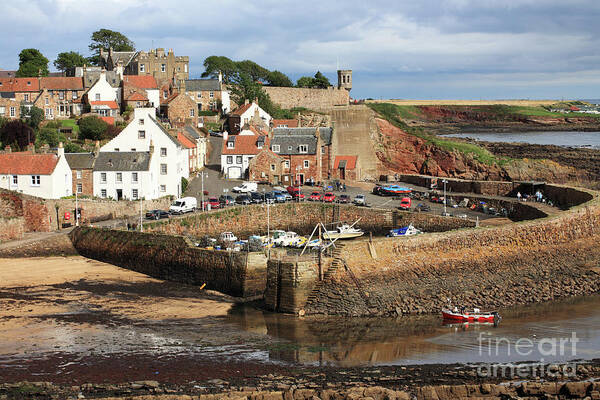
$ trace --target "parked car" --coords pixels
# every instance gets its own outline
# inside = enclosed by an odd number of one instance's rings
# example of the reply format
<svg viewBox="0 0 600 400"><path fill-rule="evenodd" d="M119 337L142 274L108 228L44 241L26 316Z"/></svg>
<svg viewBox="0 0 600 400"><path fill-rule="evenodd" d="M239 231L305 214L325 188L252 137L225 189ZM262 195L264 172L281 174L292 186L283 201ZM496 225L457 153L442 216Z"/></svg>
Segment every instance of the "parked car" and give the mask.
<svg viewBox="0 0 600 400"><path fill-rule="evenodd" d="M287 189L287 191L291 196L293 200L303 201L305 198L304 194L302 194L300 188L295 186L288 186Z"/></svg>
<svg viewBox="0 0 600 400"><path fill-rule="evenodd" d="M286 196L280 191L274 190L271 192L274 198L277 203L282 203L286 201Z"/></svg>
<svg viewBox="0 0 600 400"><path fill-rule="evenodd" d="M264 198L265 203L270 204L274 204L275 202L275 196L270 192L266 192L268 193L265 193L263 198Z"/></svg>
<svg viewBox="0 0 600 400"><path fill-rule="evenodd" d="M222 195L219 197L219 201L221 205L221 207L230 206L236 205L235 204L235 200L232 196L228 195Z"/></svg>
<svg viewBox="0 0 600 400"><path fill-rule="evenodd" d="M431 211L431 207L428 204L424 203L419 203L414 209L414 211L419 212L427 212Z"/></svg>
<svg viewBox="0 0 600 400"><path fill-rule="evenodd" d="M218 198L216 197L210 197L208 200L207 204L211 206L209 207L212 209L217 209L221 208L221 204Z"/></svg>
<svg viewBox="0 0 600 400"><path fill-rule="evenodd" d="M233 192L238 193L248 193L256 191L258 188L258 184L255 182L244 182L239 186L237 186L232 189Z"/></svg>
<svg viewBox="0 0 600 400"><path fill-rule="evenodd" d="M361 194L359 194L354 197L353 202L356 205L366 205L366 200L365 195Z"/></svg>
<svg viewBox="0 0 600 400"><path fill-rule="evenodd" d="M400 204L398 208L402 210L410 210L411 206L411 199L408 197L403 197L400 202Z"/></svg>
<svg viewBox="0 0 600 400"><path fill-rule="evenodd" d="M345 194L341 194L336 200L337 203L345 204L350 203L350 198L349 196Z"/></svg>
<svg viewBox="0 0 600 400"><path fill-rule="evenodd" d="M314 193L313 191L308 199L310 201L321 201L322 199L322 195L320 192L314 191Z"/></svg>
<svg viewBox="0 0 600 400"><path fill-rule="evenodd" d="M331 203L334 202L336 197L334 193L330 192L326 192L323 196L324 203L325 202Z"/></svg>
<svg viewBox="0 0 600 400"><path fill-rule="evenodd" d="M249 193L252 203L254 203L259 204L264 202L264 198L263 194L256 192L252 192L250 193Z"/></svg>
<svg viewBox="0 0 600 400"><path fill-rule="evenodd" d="M172 214L181 214L195 211L197 204L197 199L194 197L184 197L175 200L171 206L170 205L169 212Z"/></svg>
<svg viewBox="0 0 600 400"><path fill-rule="evenodd" d="M235 200L236 204L244 205L248 205L252 203L252 201L249 195L244 194L236 197Z"/></svg>
<svg viewBox="0 0 600 400"><path fill-rule="evenodd" d="M282 193L285 198L286 203L288 201L294 200L293 199L293 198L291 194L290 194L286 191L285 191Z"/></svg>
<svg viewBox="0 0 600 400"><path fill-rule="evenodd" d="M169 212L164 210L154 209L156 210L153 210L147 211L145 215L147 219L153 219L158 220L164 218L169 218L170 216Z"/></svg>

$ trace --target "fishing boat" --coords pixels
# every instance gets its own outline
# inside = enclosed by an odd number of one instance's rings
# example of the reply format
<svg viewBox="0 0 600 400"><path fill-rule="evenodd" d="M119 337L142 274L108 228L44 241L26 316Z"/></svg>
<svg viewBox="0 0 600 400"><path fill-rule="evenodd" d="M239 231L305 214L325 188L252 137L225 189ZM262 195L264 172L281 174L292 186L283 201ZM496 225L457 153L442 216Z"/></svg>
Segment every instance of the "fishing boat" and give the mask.
<svg viewBox="0 0 600 400"><path fill-rule="evenodd" d="M498 312L494 311L488 312L481 311L479 308L474 308L471 310L463 309L465 308L459 310L456 306L453 310L447 309L442 309L442 316L445 321L460 322L486 322L497 323L501 318Z"/></svg>
<svg viewBox="0 0 600 400"><path fill-rule="evenodd" d="M383 195L391 196L395 196L403 194L410 194L412 191L412 189L407 187L403 187L398 185L392 184L394 185L387 185L380 187L379 192Z"/></svg>
<svg viewBox="0 0 600 400"><path fill-rule="evenodd" d="M352 239L364 235L364 233L361 229L355 228L347 224L343 224L335 228L337 230L329 231L325 231L322 235L323 239L331 240L340 239Z"/></svg>
<svg viewBox="0 0 600 400"><path fill-rule="evenodd" d="M393 237L408 236L420 234L423 232L416 228L411 224L410 225L403 227L390 230L387 236L389 237Z"/></svg>

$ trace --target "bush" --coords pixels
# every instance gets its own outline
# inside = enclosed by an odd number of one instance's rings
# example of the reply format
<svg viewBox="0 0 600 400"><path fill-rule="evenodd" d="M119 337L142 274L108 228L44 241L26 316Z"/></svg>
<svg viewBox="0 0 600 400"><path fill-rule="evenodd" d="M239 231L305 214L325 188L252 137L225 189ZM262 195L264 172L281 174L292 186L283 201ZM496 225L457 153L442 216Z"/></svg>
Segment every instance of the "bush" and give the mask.
<svg viewBox="0 0 600 400"><path fill-rule="evenodd" d="M86 116L88 117L81 118L78 123L80 129L79 138L82 139L99 140L103 139L106 132L108 128L108 124L96 116Z"/></svg>
<svg viewBox="0 0 600 400"><path fill-rule="evenodd" d="M181 176L181 181L182 193L185 193L188 187L189 183L189 182L186 178L182 177Z"/></svg>
<svg viewBox="0 0 600 400"><path fill-rule="evenodd" d="M83 148L76 144L71 142L68 142L64 143L64 148L66 153L82 153L86 151Z"/></svg>
<svg viewBox="0 0 600 400"><path fill-rule="evenodd" d="M0 140L5 146L8 145L12 146L13 151L23 150L26 149L29 143L35 143L36 137L35 131L27 124L19 120L14 120L4 124L4 125L0 131Z"/></svg>
<svg viewBox="0 0 600 400"><path fill-rule="evenodd" d="M103 136L104 139L111 139L117 136L124 128L122 125L108 125L107 123L107 128Z"/></svg>
<svg viewBox="0 0 600 400"><path fill-rule="evenodd" d="M36 143L38 147L44 144L48 144L51 147L57 147L60 142L66 143L66 138L63 134L59 132L57 128L49 127L48 125L42 128L41 128L37 136Z"/></svg>

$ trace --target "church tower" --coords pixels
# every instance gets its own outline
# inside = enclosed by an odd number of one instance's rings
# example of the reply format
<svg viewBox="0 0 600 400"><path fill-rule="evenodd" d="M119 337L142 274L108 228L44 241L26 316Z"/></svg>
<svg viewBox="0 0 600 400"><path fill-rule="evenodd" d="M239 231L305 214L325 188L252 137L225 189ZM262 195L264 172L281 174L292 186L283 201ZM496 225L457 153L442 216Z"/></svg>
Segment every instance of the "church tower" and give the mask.
<svg viewBox="0 0 600 400"><path fill-rule="evenodd" d="M349 91L352 89L352 70L339 70L337 71L338 79L338 89L342 89L343 88Z"/></svg>

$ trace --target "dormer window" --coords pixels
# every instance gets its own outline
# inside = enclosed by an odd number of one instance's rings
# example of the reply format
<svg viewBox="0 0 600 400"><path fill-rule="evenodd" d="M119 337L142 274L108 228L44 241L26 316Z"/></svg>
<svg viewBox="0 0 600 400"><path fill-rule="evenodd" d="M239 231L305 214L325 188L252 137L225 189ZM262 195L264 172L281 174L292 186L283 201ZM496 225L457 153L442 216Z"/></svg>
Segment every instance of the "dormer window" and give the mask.
<svg viewBox="0 0 600 400"><path fill-rule="evenodd" d="M31 85L31 81L27 81L27 86L30 86Z"/></svg>
<svg viewBox="0 0 600 400"><path fill-rule="evenodd" d="M303 153L304 154L308 153L308 146L306 145L299 145L299 153Z"/></svg>
<svg viewBox="0 0 600 400"><path fill-rule="evenodd" d="M227 148L229 149L233 149L234 147L234 142L232 141L228 141L227 144Z"/></svg>
<svg viewBox="0 0 600 400"><path fill-rule="evenodd" d="M166 89L165 91L164 89L163 94L164 99L167 99L168 95L168 91Z"/></svg>
<svg viewBox="0 0 600 400"><path fill-rule="evenodd" d="M293 146L288 146L288 151L292 151L293 150Z"/></svg>

